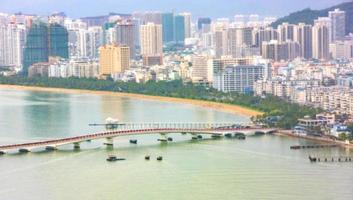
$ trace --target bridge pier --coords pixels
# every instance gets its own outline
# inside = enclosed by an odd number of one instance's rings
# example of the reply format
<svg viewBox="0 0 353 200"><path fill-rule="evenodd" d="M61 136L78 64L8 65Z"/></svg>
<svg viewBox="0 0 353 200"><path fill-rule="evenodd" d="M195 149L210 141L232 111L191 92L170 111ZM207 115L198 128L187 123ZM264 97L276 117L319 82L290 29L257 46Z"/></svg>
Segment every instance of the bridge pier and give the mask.
<svg viewBox="0 0 353 200"><path fill-rule="evenodd" d="M45 150L49 151L53 151L58 149L57 148L56 146L47 146L46 145Z"/></svg>
<svg viewBox="0 0 353 200"><path fill-rule="evenodd" d="M222 135L220 134L212 134L211 137L215 139L218 139L222 137Z"/></svg>
<svg viewBox="0 0 353 200"><path fill-rule="evenodd" d="M78 142L73 143L74 145L74 149L80 149L80 143Z"/></svg>
<svg viewBox="0 0 353 200"><path fill-rule="evenodd" d="M106 140L107 141L103 144L109 146L113 146L113 138L109 137L107 137Z"/></svg>
<svg viewBox="0 0 353 200"><path fill-rule="evenodd" d="M30 151L30 149L22 148L20 150L19 148L19 153L29 153Z"/></svg>
<svg viewBox="0 0 353 200"><path fill-rule="evenodd" d="M192 140L197 140L198 138L198 136L196 134L192 133L191 132Z"/></svg>

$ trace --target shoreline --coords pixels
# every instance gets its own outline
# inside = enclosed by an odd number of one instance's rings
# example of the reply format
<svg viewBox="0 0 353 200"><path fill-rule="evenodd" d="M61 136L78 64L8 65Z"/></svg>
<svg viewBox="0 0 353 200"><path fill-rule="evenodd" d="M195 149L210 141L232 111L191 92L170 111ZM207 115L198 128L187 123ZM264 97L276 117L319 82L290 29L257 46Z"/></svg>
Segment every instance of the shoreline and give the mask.
<svg viewBox="0 0 353 200"><path fill-rule="evenodd" d="M293 133L289 130L282 130L280 129L273 133L273 135L280 136L296 138L299 138L313 141L326 143L331 144L335 144L341 146L339 147L349 148L353 148L353 144L352 143L348 144L343 141L329 139L329 138L318 137L302 135L295 134Z"/></svg>
<svg viewBox="0 0 353 200"><path fill-rule="evenodd" d="M248 117L255 116L264 114L262 112L258 111L248 108L240 106L208 101L201 100L187 99L171 97L156 96L140 94L119 92L107 91L90 90L78 89L56 88L35 86L10 85L4 84L0 84L0 89L24 90L29 91L50 92L72 94L85 94L102 95L106 95L136 99L150 100L173 103L186 104L198 106L205 108L212 109L228 113L247 116Z"/></svg>

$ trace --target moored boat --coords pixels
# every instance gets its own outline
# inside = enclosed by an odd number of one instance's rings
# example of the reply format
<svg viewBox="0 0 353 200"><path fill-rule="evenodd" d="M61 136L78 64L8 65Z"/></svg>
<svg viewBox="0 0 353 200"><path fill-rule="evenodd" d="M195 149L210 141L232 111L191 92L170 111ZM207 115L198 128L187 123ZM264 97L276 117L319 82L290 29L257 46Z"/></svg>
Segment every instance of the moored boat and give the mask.
<svg viewBox="0 0 353 200"><path fill-rule="evenodd" d="M106 160L110 162L116 161L127 160L124 158L117 158L116 156L112 155L108 156L108 158Z"/></svg>
<svg viewBox="0 0 353 200"><path fill-rule="evenodd" d="M132 144L137 144L137 140L135 139L131 139L130 142Z"/></svg>

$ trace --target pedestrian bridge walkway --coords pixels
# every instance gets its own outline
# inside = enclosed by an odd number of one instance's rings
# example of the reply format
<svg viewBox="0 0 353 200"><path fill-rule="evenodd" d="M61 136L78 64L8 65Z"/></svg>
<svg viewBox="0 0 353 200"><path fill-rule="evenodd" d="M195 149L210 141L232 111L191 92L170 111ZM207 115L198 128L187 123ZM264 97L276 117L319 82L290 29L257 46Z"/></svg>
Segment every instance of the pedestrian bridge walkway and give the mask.
<svg viewBox="0 0 353 200"><path fill-rule="evenodd" d="M17 150L20 152L28 152L36 148L55 149L59 146L73 144L75 149L80 147L80 143L93 140L106 139L106 145L113 145L113 138L123 136L153 134L159 134L163 137L171 133L178 133L196 135L201 135L205 134L220 137L231 134L242 133L246 135L254 134L257 132L267 133L275 131L275 129L258 127L252 125L228 123L138 123L140 124L132 123L125 123L121 124L106 124L107 127L114 127L114 129L103 132L77 136L57 139L53 139L41 141L17 144L4 145L0 146L0 155L12 150Z"/></svg>

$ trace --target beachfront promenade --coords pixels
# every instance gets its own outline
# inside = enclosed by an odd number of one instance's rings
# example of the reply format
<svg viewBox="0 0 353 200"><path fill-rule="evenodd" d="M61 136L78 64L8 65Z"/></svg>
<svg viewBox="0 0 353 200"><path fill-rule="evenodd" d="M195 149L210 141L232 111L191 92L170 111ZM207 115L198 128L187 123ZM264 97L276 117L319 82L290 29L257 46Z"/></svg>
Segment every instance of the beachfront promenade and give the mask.
<svg viewBox="0 0 353 200"><path fill-rule="evenodd" d="M0 146L0 153L3 154L9 151L29 152L33 149L40 148L44 148L48 150L54 150L63 145L73 144L74 148L80 148L80 143L93 140L104 139L106 140L105 145L113 145L113 138L121 136L141 135L150 134L161 134L161 142L167 141L166 135L172 133L178 133L196 135L210 135L213 137L234 136L234 134L241 134L248 135L258 133L267 133L275 131L275 129L264 128L255 126L235 124L233 123L161 123L142 123L138 124L132 123L125 123L121 124L107 124L107 126L114 127L114 130L72 137L56 139L25 143L4 145Z"/></svg>

